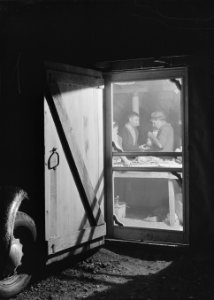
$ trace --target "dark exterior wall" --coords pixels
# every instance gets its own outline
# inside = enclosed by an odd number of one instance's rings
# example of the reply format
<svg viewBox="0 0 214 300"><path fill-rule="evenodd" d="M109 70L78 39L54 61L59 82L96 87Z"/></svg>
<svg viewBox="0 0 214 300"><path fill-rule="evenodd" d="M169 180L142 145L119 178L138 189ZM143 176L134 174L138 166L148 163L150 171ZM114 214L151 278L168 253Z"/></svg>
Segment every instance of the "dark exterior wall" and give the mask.
<svg viewBox="0 0 214 300"><path fill-rule="evenodd" d="M0 149L1 157L1 165L0 180L2 185L18 186L26 190L29 195L30 200L23 203L22 209L27 212L36 220L38 220L37 224L38 228L43 227L44 223L43 219L45 210L44 209L44 159L43 108L43 95L44 75L41 62L37 59L32 60L27 53L20 56L19 53L14 53L14 56L10 55L5 58L1 65L1 71L2 75L1 82L2 86L1 91L1 109L0 113L1 119L1 131L0 129L1 143ZM44 233L44 230L39 231Z"/></svg>
<svg viewBox="0 0 214 300"><path fill-rule="evenodd" d="M202 240L212 244L213 235L214 221L213 215L214 209L214 204L212 199L214 194L213 175L214 162L213 155L213 128L212 124L213 116L212 106L214 90L214 82L212 61L198 56L197 58L192 59L189 74L189 155L190 177L190 222L191 226L190 230L192 239L199 245L199 241Z"/></svg>

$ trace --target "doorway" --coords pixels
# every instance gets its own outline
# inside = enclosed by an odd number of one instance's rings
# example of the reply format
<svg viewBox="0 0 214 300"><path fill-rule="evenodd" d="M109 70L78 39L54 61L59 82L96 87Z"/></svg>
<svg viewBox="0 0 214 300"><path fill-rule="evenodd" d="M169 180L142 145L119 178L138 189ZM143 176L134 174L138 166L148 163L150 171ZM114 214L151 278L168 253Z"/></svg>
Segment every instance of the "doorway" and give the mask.
<svg viewBox="0 0 214 300"><path fill-rule="evenodd" d="M187 98L187 70L183 68L172 69L122 72L114 73L110 76L106 86L106 109L107 117L106 139L107 153L106 161L108 177L107 190L107 210L108 234L112 238L158 243L188 244L188 160L187 145L188 141Z"/></svg>

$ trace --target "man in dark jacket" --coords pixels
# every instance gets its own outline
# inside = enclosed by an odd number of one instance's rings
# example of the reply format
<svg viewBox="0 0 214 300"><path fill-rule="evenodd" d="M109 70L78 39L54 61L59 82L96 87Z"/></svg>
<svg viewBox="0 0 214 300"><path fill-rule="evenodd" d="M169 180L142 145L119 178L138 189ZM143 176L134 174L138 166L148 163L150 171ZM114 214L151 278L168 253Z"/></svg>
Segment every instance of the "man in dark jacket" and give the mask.
<svg viewBox="0 0 214 300"><path fill-rule="evenodd" d="M122 147L124 151L140 151L139 145L138 142L138 138L139 134L137 126L138 128L139 126L139 115L135 112L131 112L128 117L128 121L125 125L123 129L121 134L122 140Z"/></svg>

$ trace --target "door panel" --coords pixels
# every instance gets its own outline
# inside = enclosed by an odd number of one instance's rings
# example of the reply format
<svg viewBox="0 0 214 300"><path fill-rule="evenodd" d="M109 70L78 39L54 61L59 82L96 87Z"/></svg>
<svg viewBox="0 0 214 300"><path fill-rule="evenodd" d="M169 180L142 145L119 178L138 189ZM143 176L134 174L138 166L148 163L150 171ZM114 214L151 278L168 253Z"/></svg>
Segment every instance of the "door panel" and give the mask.
<svg viewBox="0 0 214 300"><path fill-rule="evenodd" d="M103 147L103 122L102 91L97 84L96 76L93 83L94 72L91 76L84 74L84 70L76 68L73 70L76 72L72 78L72 69L69 67L69 76L65 73L57 71L57 72L49 70L49 76L51 73L51 83L49 80L49 88L46 94L45 107L45 156L46 166L45 170L46 184L46 236L49 246L49 253L57 252L72 246L77 246L105 235L105 224L103 214L104 202ZM59 155L59 165L55 168L49 170L48 163L51 152L54 148ZM81 76L83 80L81 84Z"/></svg>

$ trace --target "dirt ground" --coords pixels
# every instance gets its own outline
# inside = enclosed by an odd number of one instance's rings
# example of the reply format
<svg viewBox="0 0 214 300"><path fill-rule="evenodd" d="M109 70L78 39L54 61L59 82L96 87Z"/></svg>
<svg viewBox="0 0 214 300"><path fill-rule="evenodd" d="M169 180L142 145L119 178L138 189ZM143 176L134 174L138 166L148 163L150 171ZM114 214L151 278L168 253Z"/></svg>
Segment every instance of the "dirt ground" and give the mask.
<svg viewBox="0 0 214 300"><path fill-rule="evenodd" d="M203 300L210 299L214 299L214 292L213 273L214 261L210 255L208 256L195 255L185 250L179 250L172 248L157 248L145 246L135 246L130 243L112 243L108 242L104 247L95 252L89 254L85 257L77 257L58 264L45 269L45 272L36 277L29 287L15 298L10 299L23 300L27 299L32 300L48 299L53 300L82 299L94 300L97 299L135 299L156 300L197 299Z"/></svg>

